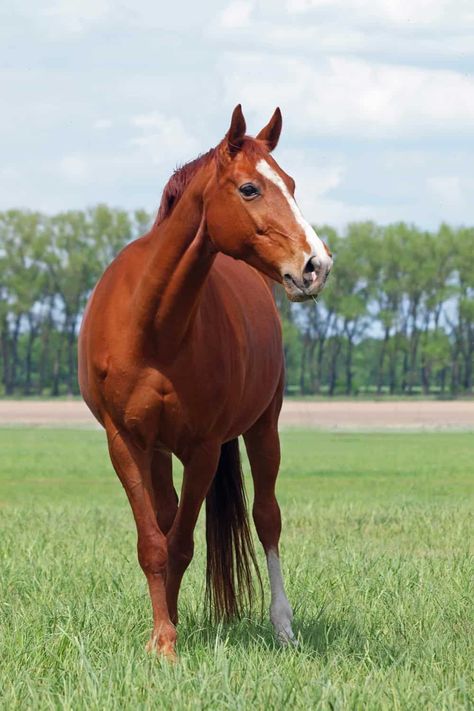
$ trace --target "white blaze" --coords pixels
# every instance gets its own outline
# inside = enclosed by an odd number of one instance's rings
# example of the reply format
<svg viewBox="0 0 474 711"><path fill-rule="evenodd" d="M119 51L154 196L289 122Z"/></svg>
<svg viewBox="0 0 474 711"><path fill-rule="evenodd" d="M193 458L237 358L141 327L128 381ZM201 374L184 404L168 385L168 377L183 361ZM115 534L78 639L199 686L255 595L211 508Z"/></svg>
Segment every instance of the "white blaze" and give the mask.
<svg viewBox="0 0 474 711"><path fill-rule="evenodd" d="M308 260L311 257L317 257L321 266L325 265L330 266L332 260L327 253L326 249L322 241L317 235L311 226L304 218L297 204L280 175L274 170L266 160L262 159L255 165L258 172L273 183L280 189L287 201L294 216L296 221L303 230L310 247L310 252L307 256Z"/></svg>

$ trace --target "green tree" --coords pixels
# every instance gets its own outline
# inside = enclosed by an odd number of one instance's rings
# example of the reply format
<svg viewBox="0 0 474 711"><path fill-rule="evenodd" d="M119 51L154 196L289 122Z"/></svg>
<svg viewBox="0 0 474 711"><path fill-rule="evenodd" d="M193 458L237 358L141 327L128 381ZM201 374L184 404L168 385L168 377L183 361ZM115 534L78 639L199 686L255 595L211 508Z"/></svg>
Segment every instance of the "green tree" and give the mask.
<svg viewBox="0 0 474 711"><path fill-rule="evenodd" d="M26 320L29 326L29 334L26 352L26 373L25 392L29 394L31 385L31 358L34 342L38 335L41 318L41 307L48 291L48 276L39 263L39 258L45 247L46 239L45 218L38 213L15 210L0 213L0 270L1 276L0 291L1 295L0 308L0 340L2 345L3 379L6 394L12 394L15 388L19 363L18 343L21 329L22 321Z"/></svg>

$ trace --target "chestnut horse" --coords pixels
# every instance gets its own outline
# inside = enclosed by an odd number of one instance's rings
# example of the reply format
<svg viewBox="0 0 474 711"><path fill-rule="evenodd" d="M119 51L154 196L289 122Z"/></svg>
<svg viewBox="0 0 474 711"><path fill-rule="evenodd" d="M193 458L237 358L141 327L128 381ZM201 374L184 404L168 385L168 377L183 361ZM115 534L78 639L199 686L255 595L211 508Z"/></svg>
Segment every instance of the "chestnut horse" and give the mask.
<svg viewBox="0 0 474 711"><path fill-rule="evenodd" d="M279 140L282 122L279 108L255 139L245 135L246 126L240 105L234 110L229 131L218 146L175 172L165 188L156 221L148 233L125 247L103 274L89 300L79 337L79 380L83 398L106 431L111 461L128 496L136 523L138 558L148 583L153 611L153 630L147 647L173 659L175 652L178 595L182 577L193 556L193 533L200 509L206 498L207 572L208 594L216 617L229 618L241 611L242 601L249 600L254 553L249 531L237 437L243 434L254 483L253 519L266 555L271 591L270 615L277 637L284 642L293 641L292 611L285 594L278 553L281 519L274 489L281 459L277 423L282 400L284 373L281 328L271 289L272 280L282 283L290 300L299 302L317 295L324 285L332 263L331 254L301 214L293 197L295 184L270 155ZM172 452L184 463L184 476L179 503L172 480Z"/></svg>

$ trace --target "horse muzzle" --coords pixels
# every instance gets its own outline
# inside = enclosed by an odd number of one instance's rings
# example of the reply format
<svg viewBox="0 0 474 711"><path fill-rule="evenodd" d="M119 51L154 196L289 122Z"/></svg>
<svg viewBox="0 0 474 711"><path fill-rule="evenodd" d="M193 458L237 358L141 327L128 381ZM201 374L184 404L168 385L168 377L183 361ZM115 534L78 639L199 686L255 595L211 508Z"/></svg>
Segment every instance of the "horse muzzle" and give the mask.
<svg viewBox="0 0 474 711"><path fill-rule="evenodd" d="M282 280L287 296L291 301L300 302L316 298L320 293L324 287L332 267L333 262L331 257L328 255L324 260L319 257L311 257L306 263L303 269L299 274L289 271L282 275Z"/></svg>

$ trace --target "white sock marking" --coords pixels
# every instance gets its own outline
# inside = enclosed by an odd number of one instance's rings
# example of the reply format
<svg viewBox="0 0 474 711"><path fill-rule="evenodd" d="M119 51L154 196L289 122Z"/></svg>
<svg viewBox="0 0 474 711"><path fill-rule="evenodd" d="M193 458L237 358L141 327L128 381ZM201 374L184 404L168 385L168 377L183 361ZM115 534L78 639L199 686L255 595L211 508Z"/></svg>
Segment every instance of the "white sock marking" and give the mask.
<svg viewBox="0 0 474 711"><path fill-rule="evenodd" d="M260 159L256 165L256 169L266 178L272 182L280 189L287 201L294 217L296 221L303 230L310 247L310 253L306 257L317 257L321 265L329 267L332 261L327 252L323 243L311 226L304 218L297 204L280 175L274 170L266 160Z"/></svg>
<svg viewBox="0 0 474 711"><path fill-rule="evenodd" d="M279 558L275 550L269 550L267 554L267 564L271 590L270 618L274 627L277 638L283 643L295 642L295 638L291 626L293 615L292 610L285 593Z"/></svg>

